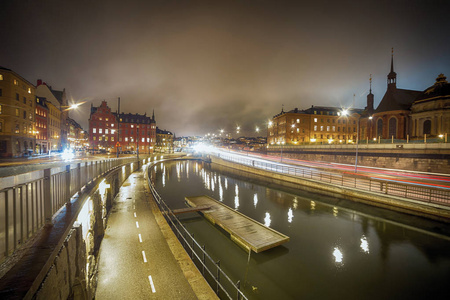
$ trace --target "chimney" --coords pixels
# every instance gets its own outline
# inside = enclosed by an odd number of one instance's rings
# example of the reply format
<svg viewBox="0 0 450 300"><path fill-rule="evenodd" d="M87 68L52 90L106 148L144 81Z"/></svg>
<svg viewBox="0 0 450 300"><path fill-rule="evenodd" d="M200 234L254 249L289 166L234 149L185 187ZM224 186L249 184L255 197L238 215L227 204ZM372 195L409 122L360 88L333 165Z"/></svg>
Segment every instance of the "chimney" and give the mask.
<svg viewBox="0 0 450 300"><path fill-rule="evenodd" d="M37 82L37 86L43 85L41 84L43 83L41 79L38 79Z"/></svg>

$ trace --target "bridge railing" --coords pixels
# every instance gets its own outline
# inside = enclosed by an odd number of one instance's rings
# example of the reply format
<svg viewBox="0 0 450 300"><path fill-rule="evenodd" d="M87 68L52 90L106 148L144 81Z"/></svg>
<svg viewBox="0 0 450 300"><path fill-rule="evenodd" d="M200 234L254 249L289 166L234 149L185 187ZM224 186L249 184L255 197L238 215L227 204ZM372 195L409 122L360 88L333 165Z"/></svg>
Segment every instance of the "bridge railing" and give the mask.
<svg viewBox="0 0 450 300"><path fill-rule="evenodd" d="M2 177L0 181L0 263L22 244L31 237L45 224L51 224L52 218L66 203L70 202L71 197L92 181L106 172L119 166L136 160L136 158L128 158L110 159L81 163L75 163L64 166L35 171L8 177Z"/></svg>
<svg viewBox="0 0 450 300"><path fill-rule="evenodd" d="M199 270L219 297L221 299L247 299L247 298L240 289L240 281L233 282L220 266L220 260L215 262L206 251L206 247L199 244L195 239L194 234L189 233L185 227L173 213L172 211L158 193L153 183L149 171L148 183L153 196L166 220L192 260L196 265Z"/></svg>
<svg viewBox="0 0 450 300"><path fill-rule="evenodd" d="M417 183L401 183L388 180L376 179L355 174L339 173L328 172L314 169L307 167L293 166L289 165L264 162L247 157L231 155L224 153L220 153L216 155L222 159L241 164L246 165L265 170L323 182L345 187L355 188L370 191L376 193L390 195L408 199L444 205L450 205L450 188L440 187L422 186Z"/></svg>

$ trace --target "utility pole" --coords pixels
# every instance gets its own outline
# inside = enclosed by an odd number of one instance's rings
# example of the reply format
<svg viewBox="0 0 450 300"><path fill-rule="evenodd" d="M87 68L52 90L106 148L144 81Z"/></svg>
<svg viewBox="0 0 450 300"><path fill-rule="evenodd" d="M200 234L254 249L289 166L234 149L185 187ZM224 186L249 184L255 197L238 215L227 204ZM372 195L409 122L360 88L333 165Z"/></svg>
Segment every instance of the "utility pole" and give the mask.
<svg viewBox="0 0 450 300"><path fill-rule="evenodd" d="M120 97L118 97L118 103L117 120L117 134L116 151L116 157L119 158L120 146L120 112Z"/></svg>

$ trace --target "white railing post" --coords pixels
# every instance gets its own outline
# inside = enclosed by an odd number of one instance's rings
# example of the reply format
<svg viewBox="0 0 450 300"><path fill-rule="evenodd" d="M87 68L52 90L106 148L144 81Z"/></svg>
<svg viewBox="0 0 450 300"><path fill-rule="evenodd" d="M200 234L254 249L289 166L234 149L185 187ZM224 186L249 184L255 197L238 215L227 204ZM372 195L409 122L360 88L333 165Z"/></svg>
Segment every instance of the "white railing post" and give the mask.
<svg viewBox="0 0 450 300"><path fill-rule="evenodd" d="M71 191L71 171L71 167L70 165L66 165L65 180L65 198L63 201L70 205Z"/></svg>
<svg viewBox="0 0 450 300"><path fill-rule="evenodd" d="M48 225L52 225L53 208L52 207L53 203L52 198L53 197L51 191L51 169L49 168L44 170L44 202L43 200L44 206L44 212L45 224Z"/></svg>

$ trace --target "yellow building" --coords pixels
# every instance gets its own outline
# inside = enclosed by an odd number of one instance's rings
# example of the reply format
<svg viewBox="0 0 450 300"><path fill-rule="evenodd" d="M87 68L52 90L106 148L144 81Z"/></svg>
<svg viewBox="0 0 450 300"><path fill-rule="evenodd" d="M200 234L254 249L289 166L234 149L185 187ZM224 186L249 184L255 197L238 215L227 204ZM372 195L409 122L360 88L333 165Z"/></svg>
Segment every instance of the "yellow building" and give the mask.
<svg viewBox="0 0 450 300"><path fill-rule="evenodd" d="M47 119L48 123L47 131L49 144L49 151L56 150L61 150L61 113L60 109L53 104L54 103L47 101L48 111L48 115Z"/></svg>
<svg viewBox="0 0 450 300"><path fill-rule="evenodd" d="M295 109L287 112L282 111L273 117L268 126L268 137L267 141L268 145L278 145L282 144L297 145L314 143L319 144L328 144L351 143L356 141L356 135L359 117L362 109L349 109L345 110L337 107L332 107L312 106L311 108L304 110Z"/></svg>
<svg viewBox="0 0 450 300"><path fill-rule="evenodd" d="M35 116L35 86L12 70L0 67L0 157L17 157L30 155L34 152L35 146L35 130L34 126Z"/></svg>
<svg viewBox="0 0 450 300"><path fill-rule="evenodd" d="M172 153L174 152L173 143L174 135L172 132L165 130L160 130L157 126L156 129L156 151L168 153Z"/></svg>

